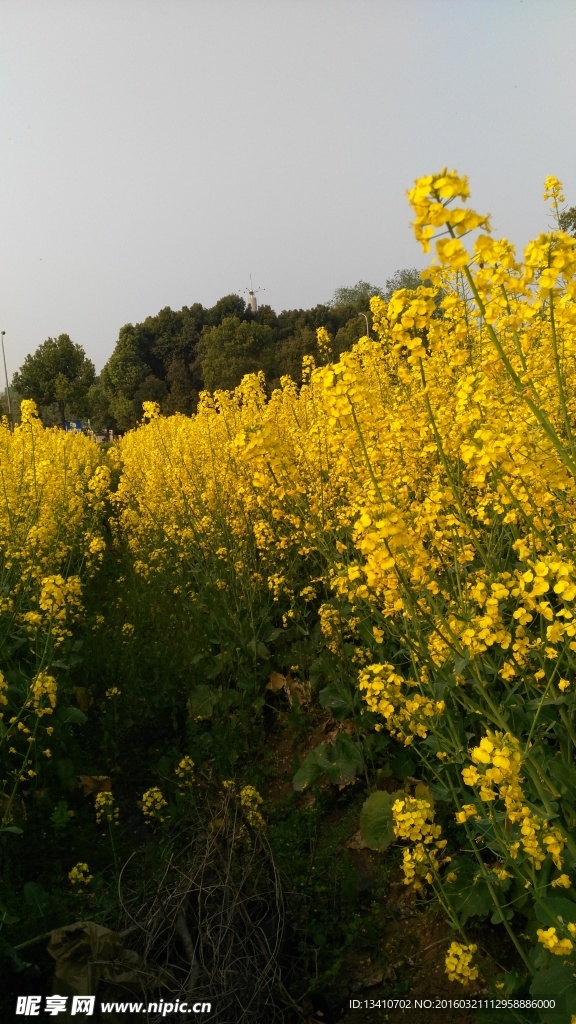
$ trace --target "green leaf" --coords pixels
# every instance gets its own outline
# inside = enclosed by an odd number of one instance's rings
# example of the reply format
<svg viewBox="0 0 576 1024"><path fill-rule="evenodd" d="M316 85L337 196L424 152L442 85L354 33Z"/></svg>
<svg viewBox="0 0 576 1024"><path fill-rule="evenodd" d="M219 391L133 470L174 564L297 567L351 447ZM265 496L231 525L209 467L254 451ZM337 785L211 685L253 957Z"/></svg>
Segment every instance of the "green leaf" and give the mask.
<svg viewBox="0 0 576 1024"><path fill-rule="evenodd" d="M564 786L566 790L574 796L576 796L576 768L564 764L555 758L550 758L546 764L546 771L551 775L554 780L559 782Z"/></svg>
<svg viewBox="0 0 576 1024"><path fill-rule="evenodd" d="M371 730L363 736L363 749L367 752L369 757L374 758L377 756L381 761L381 756L384 752L389 750L391 740L389 736L386 732L376 732ZM388 762L378 770L383 777L392 777L392 771Z"/></svg>
<svg viewBox="0 0 576 1024"><path fill-rule="evenodd" d="M531 710L543 707L549 707L568 704L568 698L565 696L561 696L557 697L550 697L543 700L540 697L526 702L525 707Z"/></svg>
<svg viewBox="0 0 576 1024"><path fill-rule="evenodd" d="M524 984L525 979L515 970L511 970L503 974L493 977L491 987L492 991L497 992L499 998L503 998L511 996L519 991ZM500 983L497 988L495 983Z"/></svg>
<svg viewBox="0 0 576 1024"><path fill-rule="evenodd" d="M87 717L79 708L70 706L72 707L61 707L56 710L55 715L58 721L64 724L84 725L87 721Z"/></svg>
<svg viewBox="0 0 576 1024"><path fill-rule="evenodd" d="M270 658L270 652L266 646L260 641L251 640L247 645L250 651L258 658L262 660L266 660Z"/></svg>
<svg viewBox="0 0 576 1024"><path fill-rule="evenodd" d="M0 904L0 927L4 925L10 925L18 923L21 919L8 911L3 904Z"/></svg>
<svg viewBox="0 0 576 1024"><path fill-rule="evenodd" d="M319 682L332 679L333 675L333 665L329 655L325 652L312 661L309 668L309 675L311 684L315 689Z"/></svg>
<svg viewBox="0 0 576 1024"><path fill-rule="evenodd" d="M203 672L204 677L212 680L216 679L221 675L225 668L227 659L225 653L220 653L210 657L208 664L204 667Z"/></svg>
<svg viewBox="0 0 576 1024"><path fill-rule="evenodd" d="M389 847L395 839L392 805L397 798L398 794L378 791L371 794L364 803L360 812L360 833L365 844L371 849L377 851L383 851Z"/></svg>
<svg viewBox="0 0 576 1024"><path fill-rule="evenodd" d="M540 1009L539 1013L543 1024L563 1024L570 1019L572 1014L576 1014L576 980L573 967L560 963L553 965L546 970L538 972L534 977L530 989L531 996L542 999L555 999L556 1009Z"/></svg>
<svg viewBox="0 0 576 1024"><path fill-rule="evenodd" d="M437 782L430 783L430 791L434 800L442 802L449 802L451 798L451 791L441 783Z"/></svg>
<svg viewBox="0 0 576 1024"><path fill-rule="evenodd" d="M496 908L491 917L491 923L495 925L502 923L506 920L506 921L510 921L514 916L514 912L511 908L507 909L502 909Z"/></svg>
<svg viewBox="0 0 576 1024"><path fill-rule="evenodd" d="M16 972L21 972L32 967L32 963L24 960L20 957L19 953L7 940L0 936L0 957L7 957L11 962L11 969Z"/></svg>
<svg viewBox="0 0 576 1024"><path fill-rule="evenodd" d="M562 809L564 820L568 828L572 829L576 828L576 808L565 796L562 800Z"/></svg>
<svg viewBox="0 0 576 1024"><path fill-rule="evenodd" d="M213 688L207 685L203 684L194 689L190 694L187 703L187 709L190 716L194 719L210 719L217 704L220 696L220 691Z"/></svg>
<svg viewBox="0 0 576 1024"><path fill-rule="evenodd" d="M496 909L486 883L481 874L478 864L475 859L465 856L454 857L450 865L450 873L455 873L456 877L453 881L444 881L445 892L450 902L459 915L462 927L470 917L485 917Z"/></svg>
<svg viewBox="0 0 576 1024"><path fill-rule="evenodd" d="M484 881L481 879L475 882L473 886L464 893L464 897L459 907L461 923L465 924L468 919L472 917L485 918L493 907L493 902L489 891Z"/></svg>
<svg viewBox="0 0 576 1024"><path fill-rule="evenodd" d="M354 709L354 701L349 689L339 682L330 682L319 694L319 702L322 708L330 708L337 718L343 717L343 713L350 712Z"/></svg>
<svg viewBox="0 0 576 1024"><path fill-rule="evenodd" d="M413 775L417 767L417 763L407 749L403 749L391 764L393 774L399 781L403 781L408 777Z"/></svg>
<svg viewBox="0 0 576 1024"><path fill-rule="evenodd" d="M23 888L23 892L25 903L41 916L44 916L46 912L52 904L52 899L43 887L35 882L27 882Z"/></svg>
<svg viewBox="0 0 576 1024"><path fill-rule="evenodd" d="M540 944L538 944L531 948L528 953L528 960L536 969L535 973L546 970L548 969L553 958L553 956L545 947Z"/></svg>
<svg viewBox="0 0 576 1024"><path fill-rule="evenodd" d="M280 628L274 628L271 632L266 639L266 643L272 643L278 639L285 631Z"/></svg>
<svg viewBox="0 0 576 1024"><path fill-rule="evenodd" d="M517 736L523 735L525 731L530 729L533 721L533 714L526 712L521 706L516 706L509 709L507 717L512 727L513 734Z"/></svg>
<svg viewBox="0 0 576 1024"><path fill-rule="evenodd" d="M61 784L66 790L72 791L76 787L77 779L76 767L72 759L58 758L55 761L56 771Z"/></svg>
<svg viewBox="0 0 576 1024"><path fill-rule="evenodd" d="M535 904L535 910L538 920L547 927L554 926L558 926L558 924L576 923L576 904L565 897L549 897Z"/></svg>
<svg viewBox="0 0 576 1024"><path fill-rule="evenodd" d="M0 828L0 832L5 833L11 833L19 835L23 835L23 831L21 828L14 826L5 826Z"/></svg>
<svg viewBox="0 0 576 1024"><path fill-rule="evenodd" d="M26 639L23 637L12 635L4 641L3 645L5 652L11 654L20 648L26 643ZM8 672L5 676L9 677Z"/></svg>
<svg viewBox="0 0 576 1024"><path fill-rule="evenodd" d="M231 709L239 707L242 703L242 694L236 690L228 689L223 693L221 697L217 696L217 700L220 700L221 706L224 712L230 712ZM253 700L252 706L256 705L256 700Z"/></svg>
<svg viewBox="0 0 576 1024"><path fill-rule="evenodd" d="M70 826L71 822L69 811L68 803L62 799L57 803L52 812L50 819L53 828L57 831L62 831L66 829Z"/></svg>
<svg viewBox="0 0 576 1024"><path fill-rule="evenodd" d="M363 767L363 757L357 746L348 736L339 735L332 748L325 744L321 744L308 754L300 766L293 779L293 786L296 791L300 791L310 785L325 774L333 784L344 785L349 784Z"/></svg>
<svg viewBox="0 0 576 1024"><path fill-rule="evenodd" d="M334 784L345 785L353 781L358 771L362 771L364 764L363 757L357 745L346 735L340 734L331 750L333 768L329 777Z"/></svg>
<svg viewBox="0 0 576 1024"><path fill-rule="evenodd" d="M293 781L293 788L297 791L302 791L316 781L324 773L318 762L317 756L319 751L325 751L327 745L323 744L307 755L294 776Z"/></svg>

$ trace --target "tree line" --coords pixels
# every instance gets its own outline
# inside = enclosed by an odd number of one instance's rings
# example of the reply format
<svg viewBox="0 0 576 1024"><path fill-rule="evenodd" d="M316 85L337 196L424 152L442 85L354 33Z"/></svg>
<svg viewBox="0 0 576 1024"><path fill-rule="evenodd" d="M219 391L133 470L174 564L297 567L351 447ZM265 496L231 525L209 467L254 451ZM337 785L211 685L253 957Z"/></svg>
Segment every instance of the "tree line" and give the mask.
<svg viewBox="0 0 576 1024"><path fill-rule="evenodd" d="M370 323L369 298L376 294L386 299L399 288L414 289L422 282L418 269L399 269L382 289L360 280L356 285L337 289L331 301L308 309L294 309L277 313L267 304L254 311L239 294L226 295L208 309L198 302L177 312L167 307L139 324L122 326L114 350L98 377L82 346L73 342L67 334L48 339L27 358L12 380L14 410L22 397L36 400L44 422L64 425L66 417L89 420L94 429L124 432L138 423L144 401L158 401L163 414L194 413L200 392L233 389L247 373L263 370L270 390L277 386L284 374L299 382L303 355L319 358L316 329L325 326L332 338L332 355L336 357L355 343ZM576 236L576 206L558 213L558 228ZM6 395L0 401L4 414L7 410Z"/></svg>
<svg viewBox="0 0 576 1024"><path fill-rule="evenodd" d="M143 401L158 401L163 414L193 414L202 390L233 389L247 373L263 370L270 390L277 386L285 374L299 382L303 355L319 358L316 329L325 326L331 337L334 358L352 346L366 331L366 317L370 325L369 297L377 294L387 298L400 287L415 288L422 282L417 269L398 270L383 289L360 280L356 285L337 289L331 301L308 309L294 309L277 313L268 305L262 305L254 312L239 294L226 295L208 309L199 303L175 311L167 307L138 324L127 324L120 329L115 348L99 375L82 347L65 334L45 340L32 355L28 355L11 383L19 397L35 399L45 423L65 423L66 418L89 420L96 433L107 428L121 433L133 427L141 417Z"/></svg>

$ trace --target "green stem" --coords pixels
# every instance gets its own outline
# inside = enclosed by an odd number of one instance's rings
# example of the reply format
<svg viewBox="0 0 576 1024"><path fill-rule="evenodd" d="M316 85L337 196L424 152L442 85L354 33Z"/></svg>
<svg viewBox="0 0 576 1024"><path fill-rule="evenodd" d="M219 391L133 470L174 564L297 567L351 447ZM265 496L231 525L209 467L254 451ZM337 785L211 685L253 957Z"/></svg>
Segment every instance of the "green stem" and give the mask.
<svg viewBox="0 0 576 1024"><path fill-rule="evenodd" d="M495 570L492 561L478 539L472 523L463 506L458 485L455 481L444 450L441 437L437 427L435 418L427 391L427 385L423 363L420 358L420 371L423 388L424 399L432 427L439 455L447 478L450 483L461 517L468 529L471 541L485 564Z"/></svg>
<svg viewBox="0 0 576 1024"><path fill-rule="evenodd" d="M566 710L564 707L560 707L559 714L560 712L560 717L573 744L576 746L576 734L574 731L572 723ZM571 761L567 762L571 764Z"/></svg>
<svg viewBox="0 0 576 1024"><path fill-rule="evenodd" d="M559 798L560 794L552 787L550 782L544 777L539 777L537 766L526 760L525 764L528 774L539 796L546 811L551 817L555 817L555 812L551 806L543 785L546 784L553 798ZM576 842L560 820L556 818L555 825L561 834L565 844L574 860L576 861Z"/></svg>
<svg viewBox="0 0 576 1024"><path fill-rule="evenodd" d="M356 415L356 411L350 395L347 394L355 426L360 442L364 457L371 480L380 503L383 503L383 498L378 483L374 474L362 432Z"/></svg>
<svg viewBox="0 0 576 1024"><path fill-rule="evenodd" d="M572 458L568 457L565 449L552 426L546 412L538 406L526 392L526 387L511 363L493 326L486 321L486 328L493 344L517 392L525 402L564 463L576 478L576 463ZM486 310L468 266L464 270L482 316L485 317Z"/></svg>
<svg viewBox="0 0 576 1024"><path fill-rule="evenodd" d="M464 826L470 846L479 865L481 873L489 891L495 907L499 911L502 922L510 938L522 960L531 975L535 972L509 922L502 911L499 901L493 886L487 874L484 863L475 845L474 840L467 822L464 822ZM461 810L460 802L451 779L448 775L448 783L452 792L454 804Z"/></svg>
<svg viewBox="0 0 576 1024"><path fill-rule="evenodd" d="M555 368L555 372L558 388L563 421L572 454L574 457L574 443L565 398L565 394L558 350L553 298L553 293L551 289L549 302L550 314L551 333Z"/></svg>
<svg viewBox="0 0 576 1024"><path fill-rule="evenodd" d="M14 951L19 951L31 946L47 938L50 938L52 934L52 931L48 931L48 932L38 935L33 938L28 940L13 947Z"/></svg>

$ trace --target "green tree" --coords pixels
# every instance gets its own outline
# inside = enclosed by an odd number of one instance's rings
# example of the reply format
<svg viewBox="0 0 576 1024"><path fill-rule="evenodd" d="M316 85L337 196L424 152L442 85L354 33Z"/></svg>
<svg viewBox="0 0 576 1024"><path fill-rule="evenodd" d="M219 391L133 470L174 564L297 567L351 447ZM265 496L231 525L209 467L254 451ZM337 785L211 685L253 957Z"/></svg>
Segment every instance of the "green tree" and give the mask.
<svg viewBox="0 0 576 1024"><path fill-rule="evenodd" d="M127 324L120 329L118 341L112 354L100 374L100 386L109 403L108 411L115 421L119 430L123 431L133 427L141 412L141 407L137 404L136 394L150 372L150 366L144 358L143 348L137 327ZM151 395L149 400L153 400Z"/></svg>
<svg viewBox="0 0 576 1024"><path fill-rule="evenodd" d="M61 423L64 428L67 413L82 414L87 409L87 393L96 380L95 365L88 359L82 346L72 342L68 334L60 334L57 339L49 338L39 346L34 355L28 355L20 369L13 377L12 386L23 398L32 399L41 407L56 405Z"/></svg>
<svg viewBox="0 0 576 1024"><path fill-rule="evenodd" d="M561 230L576 237L576 207L571 207L560 214L558 220L559 226Z"/></svg>
<svg viewBox="0 0 576 1024"><path fill-rule="evenodd" d="M363 317L356 313L346 324L339 328L335 335L332 346L332 355L334 359L339 358L342 353L352 348L358 341L360 337L366 335L366 322ZM369 325L371 322L371 315L368 307L366 315Z"/></svg>
<svg viewBox="0 0 576 1024"><path fill-rule="evenodd" d="M331 307L350 306L357 310L368 308L370 298L376 295L383 297L383 291L377 286L372 285L365 281L360 280L353 286L337 288L330 303Z"/></svg>
<svg viewBox="0 0 576 1024"><path fill-rule="evenodd" d="M243 319L245 318L247 308L244 299L240 296L236 294L230 294L219 299L214 306L207 311L207 323L212 326L220 324L223 320L233 316Z"/></svg>
<svg viewBox="0 0 576 1024"><path fill-rule="evenodd" d="M110 428L117 432L117 423L111 411L109 397L98 379L94 385L90 388L87 396L89 416L91 422L91 426L95 433L100 433Z"/></svg>
<svg viewBox="0 0 576 1024"><path fill-rule="evenodd" d="M238 385L245 374L263 370L267 377L274 376L274 334L271 327L254 322L241 321L236 315L226 317L219 325L205 329L198 345L198 360L204 385L208 391L233 389Z"/></svg>
<svg viewBox="0 0 576 1024"><path fill-rule="evenodd" d="M278 387L281 376L290 376L295 382L301 382L302 362L304 355L312 355L318 362L319 356L316 333L312 327L304 325L296 328L294 332L275 344L275 356L273 369L269 376L269 384L271 388Z"/></svg>
<svg viewBox="0 0 576 1024"><path fill-rule="evenodd" d="M0 396L0 417L5 417L9 418L9 410L11 411L12 421L16 421L18 418L18 414L22 397L19 393L15 391L11 384L9 395L9 401L7 392L5 387Z"/></svg>
<svg viewBox="0 0 576 1024"><path fill-rule="evenodd" d="M169 415L175 412L189 414L193 412L203 385L196 359L196 349L203 329L218 313L218 309L234 308L239 302L244 310L244 303L237 295L222 300L210 311L198 303L176 312L167 307L138 325L127 324L122 327L114 350L101 373L100 386L108 402L109 412L120 432L129 429L142 417L142 401L158 401L164 413Z"/></svg>
<svg viewBox="0 0 576 1024"><path fill-rule="evenodd" d="M388 302L393 293L402 289L415 290L424 283L422 279L420 271L415 268L404 268L396 271L392 278L386 280L386 287L383 296Z"/></svg>

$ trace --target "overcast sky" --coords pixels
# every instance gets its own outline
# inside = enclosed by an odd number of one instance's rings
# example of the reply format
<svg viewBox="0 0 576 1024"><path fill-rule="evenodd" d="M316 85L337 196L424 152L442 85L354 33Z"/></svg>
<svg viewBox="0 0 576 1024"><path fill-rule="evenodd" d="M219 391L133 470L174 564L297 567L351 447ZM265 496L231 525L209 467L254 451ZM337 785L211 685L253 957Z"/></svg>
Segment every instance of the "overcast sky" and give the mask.
<svg viewBox="0 0 576 1024"><path fill-rule="evenodd" d="M426 265L412 234L405 192L416 177L449 166L469 175L475 209L492 214L495 230L519 246L550 224L541 196L547 173L563 179L569 205L576 205L575 61L576 7L574 0L0 0L0 329L4 330L9 377L44 339L66 333L83 346L99 371L113 350L121 325L141 321L167 306L211 305L223 295L243 290L252 274L259 299L279 311L328 301L336 288L363 279L381 286L398 268Z"/></svg>

